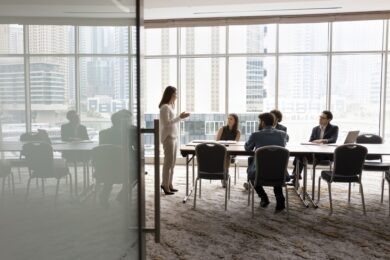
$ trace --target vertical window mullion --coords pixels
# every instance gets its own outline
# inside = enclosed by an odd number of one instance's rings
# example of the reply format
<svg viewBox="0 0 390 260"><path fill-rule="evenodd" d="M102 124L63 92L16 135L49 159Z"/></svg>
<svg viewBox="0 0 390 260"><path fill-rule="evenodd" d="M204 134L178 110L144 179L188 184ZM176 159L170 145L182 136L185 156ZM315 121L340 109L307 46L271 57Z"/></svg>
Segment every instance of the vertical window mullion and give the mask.
<svg viewBox="0 0 390 260"><path fill-rule="evenodd" d="M24 37L23 37L24 59L24 67L25 89L25 107L26 132L30 132L32 128L31 125L32 125L31 118L31 99L30 72L30 64L29 43L29 29L28 25L24 24L23 27Z"/></svg>
<svg viewBox="0 0 390 260"><path fill-rule="evenodd" d="M81 110L81 94L80 79L80 75L79 50L79 26L75 26L75 31L74 29L75 37L75 56L74 54L75 60L75 104L75 108L78 114L81 114L80 108Z"/></svg>
<svg viewBox="0 0 390 260"><path fill-rule="evenodd" d="M386 111L387 89L387 84L388 56L388 52L389 48L388 44L389 32L389 20L384 20L383 23L384 28L383 29L383 41L382 54L381 83L382 81L381 87L380 96L381 103L379 123L379 134L384 137L386 132L385 133L386 127Z"/></svg>
<svg viewBox="0 0 390 260"><path fill-rule="evenodd" d="M327 77L327 81L326 100L326 106L327 110L330 110L331 108L331 98L332 78L332 69L333 41L333 22L329 22L328 27L328 56L327 54L328 60L328 66L327 70L328 70Z"/></svg>

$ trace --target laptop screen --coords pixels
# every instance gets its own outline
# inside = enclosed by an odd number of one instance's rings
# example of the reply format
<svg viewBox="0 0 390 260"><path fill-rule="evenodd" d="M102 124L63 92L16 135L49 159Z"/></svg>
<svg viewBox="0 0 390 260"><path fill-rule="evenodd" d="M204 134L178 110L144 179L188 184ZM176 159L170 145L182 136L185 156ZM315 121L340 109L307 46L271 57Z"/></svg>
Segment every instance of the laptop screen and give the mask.
<svg viewBox="0 0 390 260"><path fill-rule="evenodd" d="M344 142L344 144L355 143L359 134L360 131L349 131Z"/></svg>

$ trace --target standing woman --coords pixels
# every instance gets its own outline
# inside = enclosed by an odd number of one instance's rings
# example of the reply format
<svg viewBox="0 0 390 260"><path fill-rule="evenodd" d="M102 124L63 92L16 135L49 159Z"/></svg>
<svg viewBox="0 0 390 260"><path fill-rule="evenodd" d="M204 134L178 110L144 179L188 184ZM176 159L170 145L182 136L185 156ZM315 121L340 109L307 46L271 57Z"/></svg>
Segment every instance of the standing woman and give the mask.
<svg viewBox="0 0 390 260"><path fill-rule="evenodd" d="M179 190L173 188L172 183L173 176L175 163L176 159L177 143L177 123L182 119L186 118L191 114L183 112L178 116L176 116L174 111L175 103L177 96L177 92L175 87L169 86L164 90L162 98L159 105L160 111L160 139L163 145L164 154L164 158L162 178L162 182L161 187L166 195L172 195Z"/></svg>

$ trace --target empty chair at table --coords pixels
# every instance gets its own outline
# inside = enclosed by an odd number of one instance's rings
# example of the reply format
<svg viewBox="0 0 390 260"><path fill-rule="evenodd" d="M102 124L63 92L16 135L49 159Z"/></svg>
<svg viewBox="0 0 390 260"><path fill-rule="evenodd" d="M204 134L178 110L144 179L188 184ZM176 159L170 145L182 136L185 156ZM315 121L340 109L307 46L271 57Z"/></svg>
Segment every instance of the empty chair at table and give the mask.
<svg viewBox="0 0 390 260"><path fill-rule="evenodd" d="M31 173L27 183L26 200L28 198L31 180L34 178L41 178L42 180L46 179L53 178L57 180L55 198L57 201L59 188L61 178L69 176L70 180L70 193L72 196L72 179L68 168L64 159L53 159L53 150L50 144L45 143L41 142L31 142L23 145L23 150L25 153L26 163ZM42 192L44 196L45 192L44 187L44 182L42 181Z"/></svg>
<svg viewBox="0 0 390 260"><path fill-rule="evenodd" d="M199 197L201 197L201 179L214 180L223 180L227 185L225 192L225 210L227 210L227 201L230 196L230 176L226 167L225 160L227 155L227 151L226 146L215 143L204 143L196 145L195 150L198 167L198 174L195 183L194 206L194 210L196 207L197 185L199 180Z"/></svg>
<svg viewBox="0 0 390 260"><path fill-rule="evenodd" d="M334 152L334 166L332 171L322 171L320 176L318 180L318 200L320 200L320 187L321 179L325 180L328 184L328 188L330 205L330 214L333 214L332 197L331 188L331 184L335 182L347 183L349 184L348 195L348 202L350 202L351 184L352 182L359 183L360 187L363 209L364 215L366 212L364 199L363 186L361 181L362 177L363 166L367 153L367 148L363 146L355 144L346 144L336 148Z"/></svg>
<svg viewBox="0 0 390 260"><path fill-rule="evenodd" d="M382 178L381 189L381 203L383 203L384 186L385 180L385 172L390 170L390 163L383 163L381 155L367 155L366 157L366 161L364 162L363 169L365 171L374 171L383 172ZM379 135L371 134L362 134L357 137L356 143L363 144L381 144L383 143L383 139Z"/></svg>

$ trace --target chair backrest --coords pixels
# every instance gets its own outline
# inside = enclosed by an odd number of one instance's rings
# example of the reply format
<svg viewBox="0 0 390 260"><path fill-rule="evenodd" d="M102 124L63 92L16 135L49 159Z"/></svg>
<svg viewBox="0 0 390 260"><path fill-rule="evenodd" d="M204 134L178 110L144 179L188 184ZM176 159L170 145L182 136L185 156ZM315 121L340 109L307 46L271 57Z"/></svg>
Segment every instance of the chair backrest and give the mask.
<svg viewBox="0 0 390 260"><path fill-rule="evenodd" d="M198 168L198 176L202 178L215 179L223 179L226 172L225 165L225 161L227 154L227 150L225 146L217 143L213 143L204 143L198 144L195 148L195 152L197 160Z"/></svg>
<svg viewBox="0 0 390 260"><path fill-rule="evenodd" d="M289 157L289 151L285 148L280 146L270 145L271 146L266 146L256 149L255 154L256 175L255 180L255 187L260 186L280 186L284 185L286 180L287 174L287 168Z"/></svg>
<svg viewBox="0 0 390 260"><path fill-rule="evenodd" d="M30 142L23 145L23 152L26 158L26 161L28 168L34 172L35 176L42 177L49 177L54 176L53 167L53 150L50 144L41 142Z"/></svg>
<svg viewBox="0 0 390 260"><path fill-rule="evenodd" d="M40 129L38 129L38 132L30 132L24 133L20 135L20 141L23 142L40 142L51 143L50 139L46 130Z"/></svg>
<svg viewBox="0 0 390 260"><path fill-rule="evenodd" d="M94 175L97 181L100 182L123 183L124 177L125 179L124 169L123 154L122 149L120 146L109 144L104 144L96 147L92 149L91 158L92 156L92 164L94 168Z"/></svg>
<svg viewBox="0 0 390 260"><path fill-rule="evenodd" d="M343 176L347 177L361 175L365 158L367 154L367 148L361 145L355 144L347 144L339 146L335 149L334 154L334 167L333 174L339 176Z"/></svg>
<svg viewBox="0 0 390 260"><path fill-rule="evenodd" d="M365 144L382 144L383 142L383 140L381 136L374 134L362 134L357 137L356 143ZM382 160L382 156L378 155L367 155L366 158L366 160Z"/></svg>

